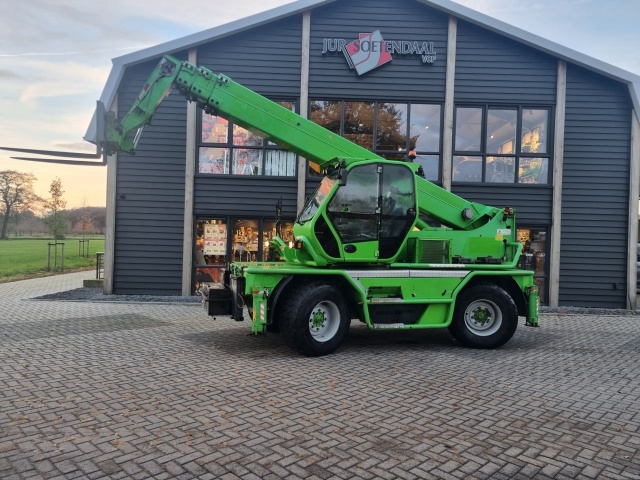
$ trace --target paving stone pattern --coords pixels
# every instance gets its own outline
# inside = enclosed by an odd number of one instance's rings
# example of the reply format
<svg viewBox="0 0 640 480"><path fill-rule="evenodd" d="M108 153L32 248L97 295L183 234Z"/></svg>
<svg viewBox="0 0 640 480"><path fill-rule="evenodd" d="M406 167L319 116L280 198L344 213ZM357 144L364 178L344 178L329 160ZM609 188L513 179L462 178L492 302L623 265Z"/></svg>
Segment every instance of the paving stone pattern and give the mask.
<svg viewBox="0 0 640 480"><path fill-rule="evenodd" d="M640 317L631 315L585 315L543 314L540 329L520 327L511 342L494 352L460 348L446 332L375 334L354 321L347 341L336 354L316 359L302 357L288 349L277 335L251 336L249 325L226 319L211 320L199 306L29 300L36 296L79 287L86 272L0 285L0 479L73 478L152 479L277 479L559 478L640 479Z"/></svg>

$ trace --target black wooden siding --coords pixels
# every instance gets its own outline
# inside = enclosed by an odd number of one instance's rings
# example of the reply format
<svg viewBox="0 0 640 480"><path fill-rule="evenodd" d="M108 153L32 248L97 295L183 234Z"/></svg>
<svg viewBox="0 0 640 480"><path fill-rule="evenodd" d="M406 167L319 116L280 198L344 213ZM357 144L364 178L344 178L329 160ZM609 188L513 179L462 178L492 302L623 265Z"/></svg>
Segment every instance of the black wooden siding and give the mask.
<svg viewBox="0 0 640 480"><path fill-rule="evenodd" d="M273 99L288 99L299 102L302 40L302 16L299 15L198 47L198 64L229 76L236 81L257 92ZM224 176L196 174L194 208L197 215L222 216L230 215L250 218L258 216L274 217L277 197L283 197L283 218L294 218L296 211L297 177L282 177Z"/></svg>
<svg viewBox="0 0 640 480"><path fill-rule="evenodd" d="M278 198L282 196L282 218L295 218L296 214L297 184L297 179L288 177L253 177L249 179L241 176L214 176L198 175L195 180L195 189L197 193L195 201L194 210L198 215L236 216L250 218L261 216L269 218L275 217L275 206Z"/></svg>
<svg viewBox="0 0 640 480"><path fill-rule="evenodd" d="M551 225L552 211L552 186L543 186L529 187L531 186L487 184L483 185L453 185L452 192L468 200L497 207L511 207L516 209L517 225L521 227L543 227Z"/></svg>
<svg viewBox="0 0 640 480"><path fill-rule="evenodd" d="M309 94L311 99L323 100L336 98L359 99L376 99L390 101L444 101L448 20L448 16L410 0L387 1L383 0L344 0L313 10L311 17L310 66L310 79ZM379 29L385 41L434 41L437 58L434 64L423 64L420 55L393 55L392 61L360 76L355 71L351 70L342 52L322 54L323 38L344 39L349 43L359 38L359 33L370 33Z"/></svg>
<svg viewBox="0 0 640 480"><path fill-rule="evenodd" d="M624 307L626 303L626 275L631 103L625 86L569 64L563 196L560 295L561 305ZM365 99L391 101L444 101L448 16L412 1L344 0L311 11L310 99ZM117 185L114 293L175 295L181 292L183 241L183 217L186 138L186 101L175 92L160 107L152 125L146 128L136 156L119 155ZM557 59L460 20L458 26L455 103L555 106ZM301 20L300 15L198 47L198 62L272 98L299 99L300 74ZM297 182L295 178L195 175L194 214L205 216L272 217L276 198L283 196L285 218L295 215ZM348 41L379 28L385 40L434 41L437 59L434 65L423 65L419 56L394 56L393 61L360 77L347 64L341 52L322 56L322 38L343 38ZM552 222L552 186L482 185L454 185L453 191L464 198L490 205L516 207L519 226L550 226ZM119 90L120 117L125 112L154 66L156 61L128 69ZM309 194L318 182L309 180L306 190Z"/></svg>
<svg viewBox="0 0 640 480"><path fill-rule="evenodd" d="M561 305L625 308L627 302L626 289L629 195L631 117L631 100L626 86L569 64L567 75L567 93L562 213L562 228L559 301Z"/></svg>
<svg viewBox="0 0 640 480"><path fill-rule="evenodd" d="M270 24L247 31L198 47L198 64L206 67L217 73L223 73L246 87L266 96L275 96L296 100L299 96L300 86L302 31L302 16L298 15Z"/></svg>
<svg viewBox="0 0 640 480"><path fill-rule="evenodd" d="M186 115L187 103L181 95L174 92L159 107L151 125L145 128L135 156L119 154L117 167L114 289L114 294L137 294L180 295L182 276L184 182L186 138ZM153 61L127 69L119 90L119 119L124 116L157 62Z"/></svg>
<svg viewBox="0 0 640 480"><path fill-rule="evenodd" d="M463 21L458 21L457 42L455 92L456 103L471 102L491 102L520 104L554 105L556 96L557 59L511 40Z"/></svg>

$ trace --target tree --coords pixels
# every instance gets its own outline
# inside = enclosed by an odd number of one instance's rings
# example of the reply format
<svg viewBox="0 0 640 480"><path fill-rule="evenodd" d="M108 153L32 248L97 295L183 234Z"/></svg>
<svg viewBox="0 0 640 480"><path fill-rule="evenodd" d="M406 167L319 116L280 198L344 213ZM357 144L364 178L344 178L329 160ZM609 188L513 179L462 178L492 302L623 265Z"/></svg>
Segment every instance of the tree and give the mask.
<svg viewBox="0 0 640 480"><path fill-rule="evenodd" d="M407 145L407 137L406 133L407 127L407 104L385 103L380 102L378 105L377 124L377 150L405 152Z"/></svg>
<svg viewBox="0 0 640 480"><path fill-rule="evenodd" d="M14 235L16 236L27 235L32 236L35 234L41 234L45 232L46 228L43 223L41 217L31 210L25 210L24 212L19 214L19 219L14 228Z"/></svg>
<svg viewBox="0 0 640 480"><path fill-rule="evenodd" d="M76 234L93 234L100 233L104 234L105 226L106 207L102 207L82 206L82 207L67 209L64 213L70 227L70 231Z"/></svg>
<svg viewBox="0 0 640 480"><path fill-rule="evenodd" d="M64 192L60 178L56 177L51 184L49 192L51 196L46 202L46 206L45 215L43 220L51 235L56 241L63 239L68 227L65 212L66 202L62 197Z"/></svg>
<svg viewBox="0 0 640 480"><path fill-rule="evenodd" d="M13 170L0 171L0 215L2 218L2 224L0 232L0 239L6 239L9 222L15 215L31 208L37 203L42 200L35 194L33 184L37 179L32 173L23 173Z"/></svg>
<svg viewBox="0 0 640 480"><path fill-rule="evenodd" d="M106 208L102 207L95 207L92 216L92 224L96 231L104 234L106 230Z"/></svg>
<svg viewBox="0 0 640 480"><path fill-rule="evenodd" d="M82 234L82 238L84 239L86 234L91 226L92 221L92 217L91 213L87 207L87 202L86 198L83 198L83 202L80 216L78 220L78 225L79 229Z"/></svg>
<svg viewBox="0 0 640 480"><path fill-rule="evenodd" d="M13 226L14 236L17 236L17 228L19 223L25 216L28 211L29 213L28 207L23 205L23 206L13 209L10 215L7 235L8 236L11 229L10 227Z"/></svg>

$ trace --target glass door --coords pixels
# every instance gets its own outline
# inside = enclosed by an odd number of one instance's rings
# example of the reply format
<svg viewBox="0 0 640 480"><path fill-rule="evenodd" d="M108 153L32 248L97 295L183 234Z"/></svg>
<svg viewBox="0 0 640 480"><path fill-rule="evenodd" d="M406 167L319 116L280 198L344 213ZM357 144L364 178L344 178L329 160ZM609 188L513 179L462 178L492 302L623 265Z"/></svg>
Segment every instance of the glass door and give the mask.
<svg viewBox="0 0 640 480"><path fill-rule="evenodd" d="M227 220L218 218L209 218L207 219L198 219L196 225L196 235L194 260L195 266L195 292L204 284L221 283L227 261Z"/></svg>
<svg viewBox="0 0 640 480"><path fill-rule="evenodd" d="M547 281L548 276L547 271L547 230L544 228L518 228L517 233L517 238L519 242L523 244L523 251L518 263L518 268L534 271L534 279L538 287L540 299L541 303L546 305L548 300Z"/></svg>
<svg viewBox="0 0 640 480"><path fill-rule="evenodd" d="M196 232L194 248L194 294L204 284L219 285L223 282L227 262L250 262L274 260L269 258L270 244L273 237L279 235L286 243L293 242L293 222L289 220L282 220L276 223L273 219L255 218L240 218L212 217L198 218L196 224Z"/></svg>

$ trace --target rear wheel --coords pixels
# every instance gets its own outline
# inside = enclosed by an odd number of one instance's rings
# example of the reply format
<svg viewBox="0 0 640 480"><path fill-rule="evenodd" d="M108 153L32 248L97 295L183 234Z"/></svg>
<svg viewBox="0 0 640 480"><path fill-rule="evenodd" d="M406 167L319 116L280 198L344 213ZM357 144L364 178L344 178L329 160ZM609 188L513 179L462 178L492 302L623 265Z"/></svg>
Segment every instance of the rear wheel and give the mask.
<svg viewBox="0 0 640 480"><path fill-rule="evenodd" d="M516 305L508 293L499 286L491 284L484 284L475 286L465 290L458 296L452 322L449 329L455 339L465 346L488 349L499 347L509 341L516 331L518 318Z"/></svg>
<svg viewBox="0 0 640 480"><path fill-rule="evenodd" d="M268 333L272 333L277 334L281 331L277 322L273 322L275 323L267 324L266 326L266 330Z"/></svg>
<svg viewBox="0 0 640 480"><path fill-rule="evenodd" d="M290 346L306 356L321 356L334 352L344 340L350 323L347 304L341 293L334 286L324 283L314 283L301 286L291 291L283 301L279 321L281 332L285 340Z"/></svg>

